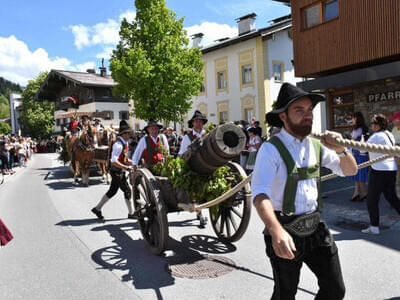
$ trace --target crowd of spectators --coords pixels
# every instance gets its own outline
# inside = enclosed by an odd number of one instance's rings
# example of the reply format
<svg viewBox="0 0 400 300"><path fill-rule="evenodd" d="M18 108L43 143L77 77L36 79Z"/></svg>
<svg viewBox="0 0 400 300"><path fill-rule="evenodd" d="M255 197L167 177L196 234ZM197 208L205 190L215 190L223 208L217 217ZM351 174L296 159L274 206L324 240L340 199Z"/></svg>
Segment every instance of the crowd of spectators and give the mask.
<svg viewBox="0 0 400 300"><path fill-rule="evenodd" d="M14 167L25 167L28 160L30 159L36 145L36 142L30 138L19 136L0 136L0 152L1 172L5 175L11 175L15 173Z"/></svg>

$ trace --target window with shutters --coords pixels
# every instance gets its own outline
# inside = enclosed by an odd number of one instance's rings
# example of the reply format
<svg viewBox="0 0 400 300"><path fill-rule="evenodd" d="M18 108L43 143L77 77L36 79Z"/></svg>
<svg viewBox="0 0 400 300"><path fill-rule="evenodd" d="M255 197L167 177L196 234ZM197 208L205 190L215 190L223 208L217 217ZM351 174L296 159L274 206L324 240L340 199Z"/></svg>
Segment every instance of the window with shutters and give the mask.
<svg viewBox="0 0 400 300"><path fill-rule="evenodd" d="M122 120L128 120L129 118L129 112L127 111L120 111L119 114L119 119Z"/></svg>

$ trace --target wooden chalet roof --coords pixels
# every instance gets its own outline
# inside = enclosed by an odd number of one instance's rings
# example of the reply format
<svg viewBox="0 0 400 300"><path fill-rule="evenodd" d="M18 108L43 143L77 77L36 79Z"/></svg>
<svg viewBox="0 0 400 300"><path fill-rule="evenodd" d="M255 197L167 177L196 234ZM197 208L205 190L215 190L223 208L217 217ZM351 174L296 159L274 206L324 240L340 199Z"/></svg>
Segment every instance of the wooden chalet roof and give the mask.
<svg viewBox="0 0 400 300"><path fill-rule="evenodd" d="M115 85L117 85L116 84L111 76L109 75L104 76L104 77L99 74L95 73L79 72L68 71L58 70L54 70L50 71L53 72L59 76L61 76L80 85L87 86L98 86L111 87Z"/></svg>
<svg viewBox="0 0 400 300"><path fill-rule="evenodd" d="M42 84L39 89L35 96L35 100L45 100L54 101L55 96L61 88L63 88L68 82L72 82L74 85L90 87L113 87L117 84L110 75L102 76L100 74L96 73L79 72L60 70L51 70L46 79Z"/></svg>

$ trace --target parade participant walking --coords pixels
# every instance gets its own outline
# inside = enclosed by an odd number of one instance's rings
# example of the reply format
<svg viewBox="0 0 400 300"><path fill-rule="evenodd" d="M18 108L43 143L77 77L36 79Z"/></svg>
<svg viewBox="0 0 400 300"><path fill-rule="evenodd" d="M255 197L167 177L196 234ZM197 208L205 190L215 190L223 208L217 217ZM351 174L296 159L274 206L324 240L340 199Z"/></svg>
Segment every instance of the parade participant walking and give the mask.
<svg viewBox="0 0 400 300"><path fill-rule="evenodd" d="M345 291L337 248L326 224L320 218L319 210L322 205L319 188L320 166L327 167L340 176L354 175L357 171L357 166L353 157L344 147L334 144L335 139L340 134L328 131L323 135L322 143L309 137L312 128L313 118L313 109L318 102L325 100L323 96L306 92L288 83L284 83L281 87L275 109L266 114L266 119L270 126L282 127L281 131L268 141L262 145L258 153L252 179L252 199L259 215L265 225L264 238L266 245L266 252L270 260L274 276L274 288L272 299L295 299L301 269L303 261L318 278L319 290L315 299L343 299Z"/></svg>
<svg viewBox="0 0 400 300"><path fill-rule="evenodd" d="M126 121L122 120L120 123L118 137L117 141L113 144L110 162L111 162L111 168L110 172L112 179L109 189L97 205L91 211L100 219L104 218L101 212L101 210L105 203L115 195L120 188L123 191L125 200L128 210L128 218L133 219L134 217L133 205L131 197L131 190L128 184L125 172L132 170L131 162L128 157L128 141L132 133L132 130Z"/></svg>
<svg viewBox="0 0 400 300"><path fill-rule="evenodd" d="M367 228L362 230L363 233L374 234L379 234L379 202L381 194L384 194L385 198L400 216L400 201L396 194L395 185L397 168L394 157L391 157L380 162L372 164L369 176L367 199L367 204L370 221L370 226ZM387 131L388 125L388 119L382 114L375 114L371 120L371 128L374 133L369 139L368 143L392 146L395 144L395 140L391 132ZM371 160L381 156L384 154L370 152L369 155Z"/></svg>
<svg viewBox="0 0 400 300"><path fill-rule="evenodd" d="M394 127L393 126L392 133L395 139L395 143L398 147L400 144L400 112L395 112L390 118L390 119L393 123ZM397 164L396 184L396 191L397 197L399 197L400 199L400 156L395 156L396 166Z"/></svg>
<svg viewBox="0 0 400 300"><path fill-rule="evenodd" d="M362 202L366 197L367 191L366 184L368 180L368 168L363 168L358 170L357 174L354 176L350 176L349 179L355 182L353 195L349 201L357 201ZM351 139L357 141L365 142L368 131L368 127L365 125L365 121L362 112L355 112L352 118L353 125L353 129L351 133ZM367 161L368 161L368 153L356 149L352 149L352 153L358 165Z"/></svg>
<svg viewBox="0 0 400 300"><path fill-rule="evenodd" d="M160 147L163 146L168 153L169 151L169 147L167 139L164 134L159 134L160 129L162 129L163 125L159 124L154 120L150 120L147 125L143 128L147 135L143 136L139 141L132 158L133 169L136 170L142 158L143 158L144 164L147 168L151 169L154 165L163 160L163 156Z"/></svg>
<svg viewBox="0 0 400 300"><path fill-rule="evenodd" d="M188 134L184 135L181 144L178 154L180 157L186 152L188 148L195 140L204 136L207 132L202 128L208 121L206 117L199 111L197 109L192 117L188 122L188 125L191 130ZM201 211L197 213L197 218L200 222L200 228L204 228L207 223L207 218L202 215Z"/></svg>
<svg viewBox="0 0 400 300"><path fill-rule="evenodd" d="M251 173L254 168L254 166L256 159L257 154L260 147L262 143L261 137L256 133L257 131L255 127L252 127L248 129L249 138L248 147L249 154L246 166L246 171L247 173Z"/></svg>
<svg viewBox="0 0 400 300"><path fill-rule="evenodd" d="M182 156L184 152L188 149L189 145L192 144L195 139L203 137L206 133L203 127L207 122L208 121L207 119L200 111L196 110L194 114L190 120L188 121L188 125L191 130L186 134L183 137L180 148L178 154L180 156Z"/></svg>

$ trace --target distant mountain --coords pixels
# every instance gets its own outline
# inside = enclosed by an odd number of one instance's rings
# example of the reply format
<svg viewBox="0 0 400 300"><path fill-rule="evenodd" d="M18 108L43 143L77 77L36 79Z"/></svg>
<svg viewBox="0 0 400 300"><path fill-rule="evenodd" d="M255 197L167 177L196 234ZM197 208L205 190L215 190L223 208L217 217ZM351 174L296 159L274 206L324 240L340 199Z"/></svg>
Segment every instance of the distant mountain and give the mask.
<svg viewBox="0 0 400 300"><path fill-rule="evenodd" d="M0 94L2 94L7 98L9 98L9 94L12 92L16 92L18 93L22 92L22 87L18 84L12 82L1 77L0 78Z"/></svg>

